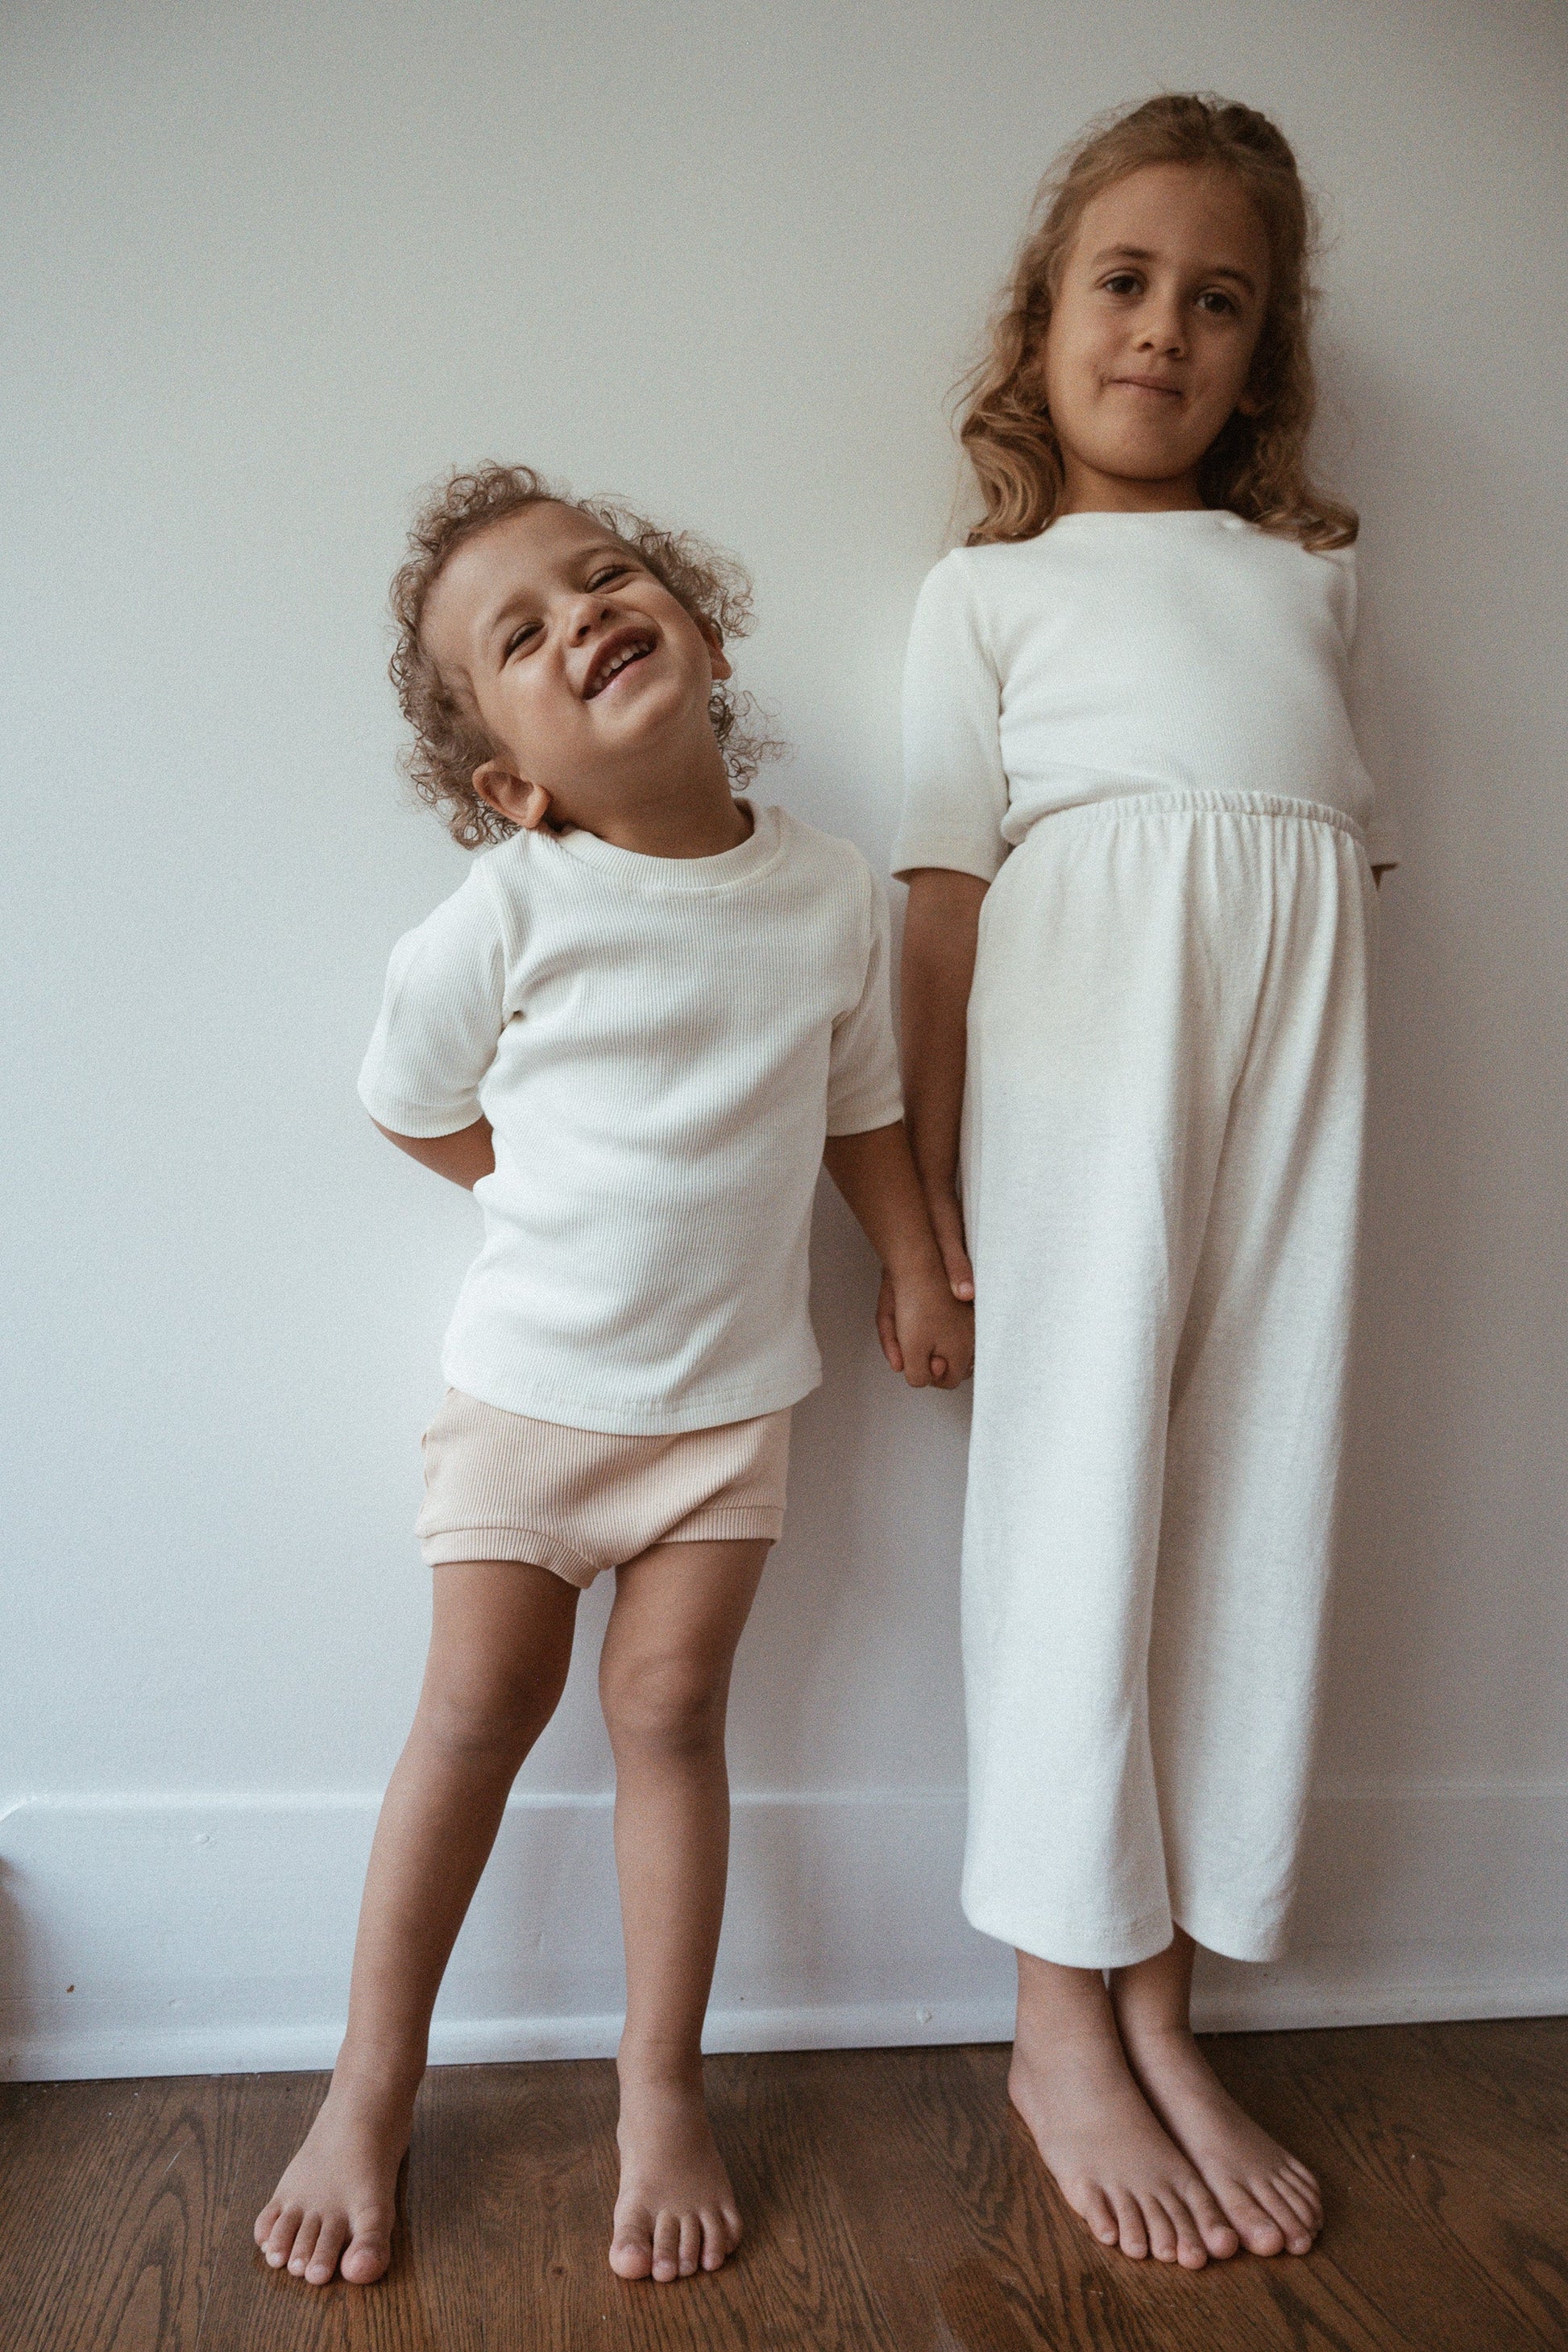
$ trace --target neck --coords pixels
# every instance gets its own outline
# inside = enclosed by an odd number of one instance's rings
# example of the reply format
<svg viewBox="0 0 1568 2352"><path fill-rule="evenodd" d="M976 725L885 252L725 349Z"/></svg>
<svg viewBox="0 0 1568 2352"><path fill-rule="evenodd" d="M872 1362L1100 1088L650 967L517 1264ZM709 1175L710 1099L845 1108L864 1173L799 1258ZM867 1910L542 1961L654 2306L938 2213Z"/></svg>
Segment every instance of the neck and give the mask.
<svg viewBox="0 0 1568 2352"><path fill-rule="evenodd" d="M605 804L570 820L616 847L647 856L689 859L721 854L747 840L752 829L750 813L735 802L720 748L705 723L705 742L697 744L677 761L653 769L645 767L607 797Z"/></svg>
<svg viewBox="0 0 1568 2352"><path fill-rule="evenodd" d="M1089 512L1144 513L1204 509L1206 503L1201 494L1196 468L1163 480L1149 480L1103 473L1064 450L1064 494L1057 514Z"/></svg>

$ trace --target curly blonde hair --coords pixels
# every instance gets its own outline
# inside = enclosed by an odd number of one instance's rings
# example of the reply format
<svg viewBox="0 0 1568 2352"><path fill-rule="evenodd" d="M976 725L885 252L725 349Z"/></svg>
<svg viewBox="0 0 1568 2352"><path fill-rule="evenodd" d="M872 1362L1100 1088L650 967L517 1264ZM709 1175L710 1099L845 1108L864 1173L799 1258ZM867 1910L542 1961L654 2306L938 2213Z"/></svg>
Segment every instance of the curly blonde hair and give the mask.
<svg viewBox="0 0 1568 2352"><path fill-rule="evenodd" d="M1205 501L1315 549L1348 544L1358 533L1356 512L1316 488L1307 472L1306 444L1316 400L1309 337L1316 297L1310 273L1317 237L1316 216L1288 142L1263 113L1212 96L1168 93L1100 118L1055 164L1041 185L1008 288L990 327L988 352L959 388L963 405L959 435L977 477L985 513L967 536L970 545L1031 539L1047 528L1059 509L1065 482L1060 447L1038 391L1037 364L1065 262L1088 204L1110 185L1146 165L1170 163L1222 168L1236 176L1255 204L1269 246L1268 297L1248 387L1260 404L1255 416L1234 414L1205 457L1199 481Z"/></svg>
<svg viewBox="0 0 1568 2352"><path fill-rule="evenodd" d="M518 828L481 800L472 782L474 770L497 754L471 704L445 678L421 640L422 619L431 590L455 549L479 531L536 504L562 504L593 519L632 552L718 643L748 634L752 615L751 583L741 564L692 533L666 530L611 499L578 499L530 467L487 461L469 470L455 470L421 498L408 534L408 556L393 578L390 599L396 637L388 669L415 740L403 755L404 771L416 797L437 813L458 845L470 850L504 839ZM708 711L735 792L742 791L763 761L783 751L759 723L753 700L716 681Z"/></svg>

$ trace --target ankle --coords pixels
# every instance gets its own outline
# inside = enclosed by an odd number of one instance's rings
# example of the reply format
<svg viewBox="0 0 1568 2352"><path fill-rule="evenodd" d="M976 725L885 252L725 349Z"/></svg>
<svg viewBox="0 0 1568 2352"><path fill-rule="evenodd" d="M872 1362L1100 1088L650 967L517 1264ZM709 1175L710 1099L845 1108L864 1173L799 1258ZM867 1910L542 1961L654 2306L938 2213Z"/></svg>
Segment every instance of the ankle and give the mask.
<svg viewBox="0 0 1568 2352"><path fill-rule="evenodd" d="M703 2083L702 2054L666 2044L645 2045L622 2043L616 2061L618 2079L622 2093L701 2094Z"/></svg>
<svg viewBox="0 0 1568 2352"><path fill-rule="evenodd" d="M1098 1971L1064 1967L1019 1953L1016 2041L1037 2052L1065 2043L1100 2042L1115 2037L1115 2022L1106 1982Z"/></svg>
<svg viewBox="0 0 1568 2352"><path fill-rule="evenodd" d="M420 2050L398 2050L377 2044L361 2048L345 2040L333 2068L331 2089L360 2101L370 2101L385 2105L412 2105L426 2070L426 2054Z"/></svg>

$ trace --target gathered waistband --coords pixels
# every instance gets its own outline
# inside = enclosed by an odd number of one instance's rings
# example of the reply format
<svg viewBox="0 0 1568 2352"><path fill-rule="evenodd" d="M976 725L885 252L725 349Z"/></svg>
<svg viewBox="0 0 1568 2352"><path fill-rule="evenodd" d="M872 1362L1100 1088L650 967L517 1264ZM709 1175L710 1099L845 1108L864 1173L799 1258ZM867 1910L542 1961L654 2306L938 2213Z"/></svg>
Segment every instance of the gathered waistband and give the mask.
<svg viewBox="0 0 1568 2352"><path fill-rule="evenodd" d="M1344 812L1316 802L1267 794L1199 789L1120 794L1042 812L1017 846L1045 825L1055 826L1067 820L1104 821L1160 814L1236 814L1321 824L1342 832L1365 848L1365 829Z"/></svg>

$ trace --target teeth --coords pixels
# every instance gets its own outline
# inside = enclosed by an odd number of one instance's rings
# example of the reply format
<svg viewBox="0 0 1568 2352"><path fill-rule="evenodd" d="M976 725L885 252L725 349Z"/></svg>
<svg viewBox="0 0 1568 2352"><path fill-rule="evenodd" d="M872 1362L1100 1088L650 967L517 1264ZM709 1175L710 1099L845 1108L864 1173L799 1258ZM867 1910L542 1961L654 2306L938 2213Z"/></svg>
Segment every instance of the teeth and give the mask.
<svg viewBox="0 0 1568 2352"><path fill-rule="evenodd" d="M626 647L616 656L607 667L597 673L593 682L593 691L596 693L603 690L623 668L647 653L649 647L645 644L637 644Z"/></svg>

